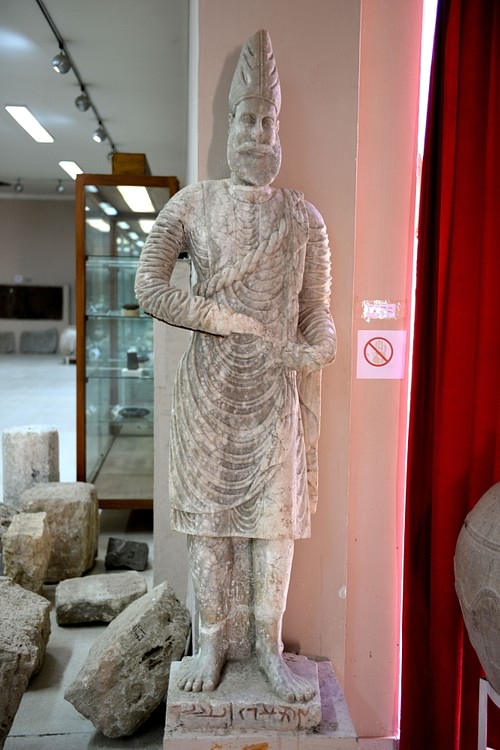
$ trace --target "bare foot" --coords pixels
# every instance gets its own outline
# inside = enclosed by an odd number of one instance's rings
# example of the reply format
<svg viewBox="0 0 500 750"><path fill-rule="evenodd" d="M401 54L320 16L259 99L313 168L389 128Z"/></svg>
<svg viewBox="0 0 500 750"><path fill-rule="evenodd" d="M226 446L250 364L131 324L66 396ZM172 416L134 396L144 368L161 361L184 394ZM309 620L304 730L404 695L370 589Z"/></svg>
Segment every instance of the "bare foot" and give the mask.
<svg viewBox="0 0 500 750"><path fill-rule="evenodd" d="M280 654L270 652L264 653L259 651L258 656L259 666L266 676L273 690L283 699L290 703L297 702L306 702L312 699L316 692L313 686L305 679L293 673L288 666Z"/></svg>
<svg viewBox="0 0 500 750"><path fill-rule="evenodd" d="M226 659L226 650L217 648L210 642L204 644L201 648L199 653L189 661L188 665L184 667L183 672L177 683L179 689L189 692L214 691L219 684L221 671Z"/></svg>

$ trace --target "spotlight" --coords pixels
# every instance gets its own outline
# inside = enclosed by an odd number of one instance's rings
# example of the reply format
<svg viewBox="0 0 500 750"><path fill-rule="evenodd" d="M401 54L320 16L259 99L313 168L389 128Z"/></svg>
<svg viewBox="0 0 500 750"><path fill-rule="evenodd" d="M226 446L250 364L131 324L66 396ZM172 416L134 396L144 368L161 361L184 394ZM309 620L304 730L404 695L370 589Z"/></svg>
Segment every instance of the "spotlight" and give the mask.
<svg viewBox="0 0 500 750"><path fill-rule="evenodd" d="M92 136L93 140L97 143L101 143L106 139L107 135L105 130L103 126L100 124L98 128L93 132Z"/></svg>
<svg viewBox="0 0 500 750"><path fill-rule="evenodd" d="M82 112L86 111L90 108L91 104L90 100L86 92L82 87L82 92L75 100L75 105L78 110Z"/></svg>
<svg viewBox="0 0 500 750"><path fill-rule="evenodd" d="M62 180L59 180L58 184L56 187L56 192L59 194L61 194L65 192L65 187L62 182Z"/></svg>
<svg viewBox="0 0 500 750"><path fill-rule="evenodd" d="M18 193L20 193L24 191L24 186L21 182L21 180L19 177L14 187L14 190Z"/></svg>
<svg viewBox="0 0 500 750"><path fill-rule="evenodd" d="M71 64L68 57L65 52L61 46L59 53L52 59L52 65L55 71L61 74L65 74L69 72L71 68Z"/></svg>

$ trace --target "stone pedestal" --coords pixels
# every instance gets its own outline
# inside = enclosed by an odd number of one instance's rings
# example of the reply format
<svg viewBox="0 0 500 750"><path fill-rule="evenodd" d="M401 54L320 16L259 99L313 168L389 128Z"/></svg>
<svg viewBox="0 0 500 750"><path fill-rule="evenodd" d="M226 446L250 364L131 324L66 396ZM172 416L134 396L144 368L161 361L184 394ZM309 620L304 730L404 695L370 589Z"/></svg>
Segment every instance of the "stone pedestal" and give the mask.
<svg viewBox="0 0 500 750"><path fill-rule="evenodd" d="M304 657L284 655L291 670L317 683L318 694L311 702L300 704L291 704L281 700L272 692L253 658L244 662L230 662L226 665L222 681L218 689L212 693L187 693L176 688L177 677L184 661L172 664L167 701L167 714L163 749L168 750L239 750L353 750L357 747L357 739L343 695L328 661L312 661Z"/></svg>
<svg viewBox="0 0 500 750"><path fill-rule="evenodd" d="M59 438L57 429L53 427L34 425L3 430L3 488L4 502L19 506L19 500L23 491L39 483L54 482L59 481Z"/></svg>

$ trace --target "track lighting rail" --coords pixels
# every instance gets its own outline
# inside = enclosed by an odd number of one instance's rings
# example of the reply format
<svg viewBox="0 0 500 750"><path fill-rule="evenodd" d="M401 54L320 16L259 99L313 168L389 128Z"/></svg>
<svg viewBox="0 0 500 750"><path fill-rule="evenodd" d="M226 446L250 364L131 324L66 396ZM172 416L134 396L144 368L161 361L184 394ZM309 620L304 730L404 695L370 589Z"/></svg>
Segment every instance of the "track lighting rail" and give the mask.
<svg viewBox="0 0 500 750"><path fill-rule="evenodd" d="M60 51L66 55L80 87L80 96L85 94L89 102L89 107L93 112L98 124L98 128L100 128L105 132L105 136L109 143L112 151L116 151L116 147L111 138L109 132L103 123L101 116L91 98L74 60L70 54L66 45L57 27L44 4L43 0L35 0L46 20L57 41Z"/></svg>

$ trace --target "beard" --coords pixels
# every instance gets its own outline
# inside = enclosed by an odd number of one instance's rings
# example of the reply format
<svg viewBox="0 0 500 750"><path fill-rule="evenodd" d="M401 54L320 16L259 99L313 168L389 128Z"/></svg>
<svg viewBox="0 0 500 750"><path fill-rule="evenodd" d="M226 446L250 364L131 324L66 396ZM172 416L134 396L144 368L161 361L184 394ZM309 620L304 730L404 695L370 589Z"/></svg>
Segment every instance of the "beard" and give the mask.
<svg viewBox="0 0 500 750"><path fill-rule="evenodd" d="M278 136L273 146L264 144L246 143L236 145L234 137L230 135L228 139L227 154L228 164L232 174L238 178L244 184L251 185L257 187L263 187L272 183L278 174L281 166L281 146Z"/></svg>

